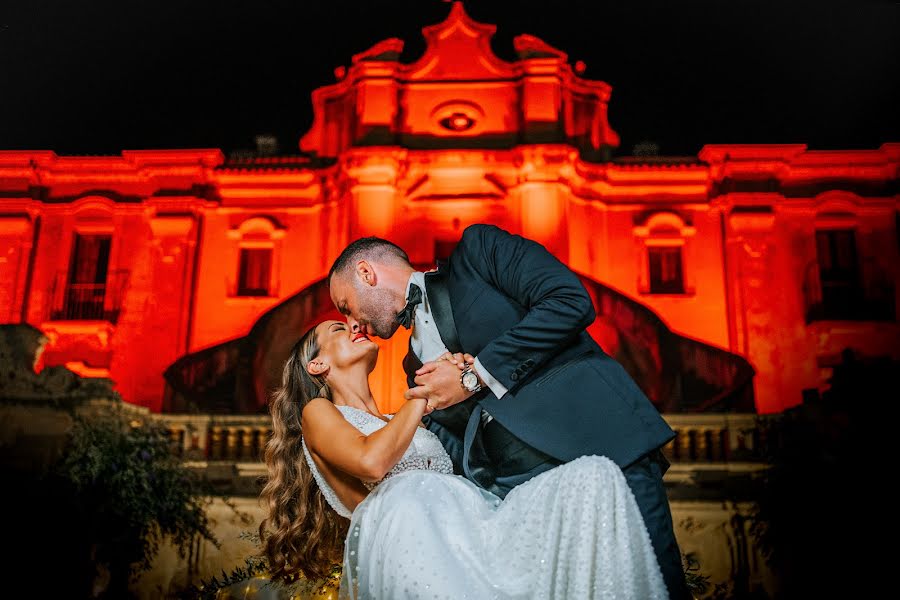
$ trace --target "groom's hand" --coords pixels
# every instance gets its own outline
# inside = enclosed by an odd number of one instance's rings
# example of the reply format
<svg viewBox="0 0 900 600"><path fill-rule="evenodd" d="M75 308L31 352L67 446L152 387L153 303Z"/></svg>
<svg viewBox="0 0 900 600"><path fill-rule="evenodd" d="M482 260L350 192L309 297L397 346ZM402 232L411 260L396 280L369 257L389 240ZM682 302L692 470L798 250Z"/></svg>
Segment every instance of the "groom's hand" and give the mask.
<svg viewBox="0 0 900 600"><path fill-rule="evenodd" d="M460 382L460 371L466 367L466 363L475 362L471 356L466 355L460 360L455 357L427 363L417 371L415 382L417 386L406 391L404 395L407 400L414 398L423 398L427 400L428 404L436 410L440 410L459 403L474 395L462 386Z"/></svg>

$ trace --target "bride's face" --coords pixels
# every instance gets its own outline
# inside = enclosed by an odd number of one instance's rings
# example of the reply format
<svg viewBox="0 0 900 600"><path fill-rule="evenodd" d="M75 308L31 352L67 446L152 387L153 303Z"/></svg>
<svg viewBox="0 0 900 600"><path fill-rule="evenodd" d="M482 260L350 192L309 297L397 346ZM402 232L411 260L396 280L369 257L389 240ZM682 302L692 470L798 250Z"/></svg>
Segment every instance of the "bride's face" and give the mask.
<svg viewBox="0 0 900 600"><path fill-rule="evenodd" d="M362 332L352 333L348 324L340 321L325 321L317 326L316 334L320 349L318 358L333 370L342 370L364 362L369 371L374 368L379 348Z"/></svg>

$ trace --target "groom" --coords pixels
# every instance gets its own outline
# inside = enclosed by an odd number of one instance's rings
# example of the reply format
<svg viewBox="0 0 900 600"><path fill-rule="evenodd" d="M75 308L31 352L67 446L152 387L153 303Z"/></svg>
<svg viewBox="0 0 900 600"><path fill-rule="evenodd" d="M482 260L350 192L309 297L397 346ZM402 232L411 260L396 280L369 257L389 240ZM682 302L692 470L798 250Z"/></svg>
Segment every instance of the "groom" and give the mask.
<svg viewBox="0 0 900 600"><path fill-rule="evenodd" d="M659 449L675 435L626 371L599 347L584 329L596 319L592 302L576 275L537 243L489 225L468 226L447 264L434 273L415 272L402 248L379 238L364 238L351 243L336 260L329 273L330 297L354 330L389 339L401 325L412 328L409 351L403 363L410 385L406 398L423 397L434 410L423 422L439 437L452 458L458 473L501 497L520 484L545 471L584 455L608 456L621 467L640 508L671 598L689 598L662 476L669 465ZM465 353L475 358L456 367L449 353Z"/></svg>

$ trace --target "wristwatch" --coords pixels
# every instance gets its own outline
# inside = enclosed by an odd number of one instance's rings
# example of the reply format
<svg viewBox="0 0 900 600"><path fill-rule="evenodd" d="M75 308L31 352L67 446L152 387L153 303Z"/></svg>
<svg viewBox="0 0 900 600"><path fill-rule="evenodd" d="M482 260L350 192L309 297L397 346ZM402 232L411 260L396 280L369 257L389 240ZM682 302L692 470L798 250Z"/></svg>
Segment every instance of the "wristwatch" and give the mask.
<svg viewBox="0 0 900 600"><path fill-rule="evenodd" d="M469 366L461 372L460 382L463 388L472 393L479 392L482 388L479 379L472 366Z"/></svg>

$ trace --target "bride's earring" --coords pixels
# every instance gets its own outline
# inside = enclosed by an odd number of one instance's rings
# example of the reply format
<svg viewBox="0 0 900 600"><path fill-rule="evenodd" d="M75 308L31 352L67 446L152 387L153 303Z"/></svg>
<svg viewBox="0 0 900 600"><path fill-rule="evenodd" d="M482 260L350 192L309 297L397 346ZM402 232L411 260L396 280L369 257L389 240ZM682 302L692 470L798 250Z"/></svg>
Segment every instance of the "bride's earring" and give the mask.
<svg viewBox="0 0 900 600"><path fill-rule="evenodd" d="M310 374L315 376L324 377L328 370L328 365L320 361L313 360L308 363L307 370Z"/></svg>

